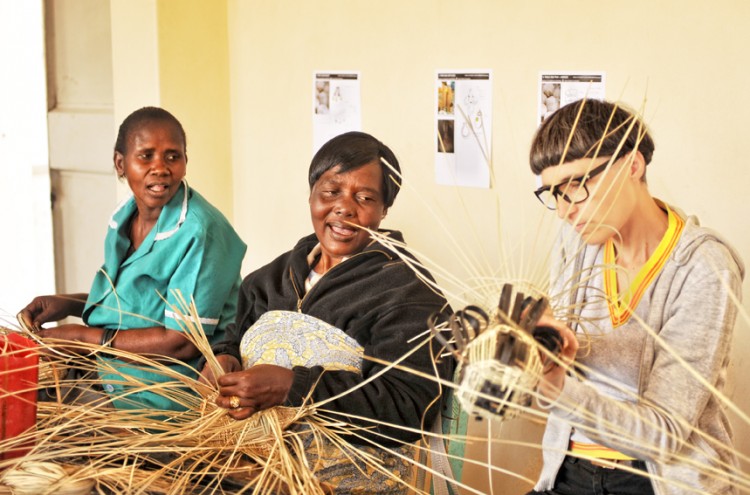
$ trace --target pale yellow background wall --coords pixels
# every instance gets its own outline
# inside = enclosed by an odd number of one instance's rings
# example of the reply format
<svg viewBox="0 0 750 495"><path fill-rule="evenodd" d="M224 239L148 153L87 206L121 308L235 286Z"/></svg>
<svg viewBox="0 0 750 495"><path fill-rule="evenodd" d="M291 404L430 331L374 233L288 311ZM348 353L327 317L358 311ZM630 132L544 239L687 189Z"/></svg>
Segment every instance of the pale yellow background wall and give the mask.
<svg viewBox="0 0 750 495"><path fill-rule="evenodd" d="M226 1L220 0L204 1L198 0L159 0L157 3L159 72L161 87L161 105L171 111L179 118L186 130L188 142L188 181L228 217L232 217L232 167L230 139L229 56Z"/></svg>
<svg viewBox="0 0 750 495"><path fill-rule="evenodd" d="M747 189L750 184L745 152L750 70L745 62L750 39L750 3L741 0L717 2L585 1L377 1L324 0L313 2L228 0L228 12L235 226L249 245L244 272L265 264L311 230L307 207L306 173L312 149L311 88L314 70L361 70L363 128L395 149L408 183L383 225L403 230L410 245L453 272L465 275L446 233L437 229L436 211L459 237L463 249L476 254L482 244L492 259L489 265L503 273L540 277L531 248L546 245L553 226L539 220L542 212L531 193L534 183L526 165L526 151L535 126L537 81L539 70L590 70L607 71L607 96L638 106L647 98L646 115L652 126L658 149L648 175L653 194L699 215L704 223L724 233L750 262ZM433 185L435 70L458 69L492 69L494 97L493 170L498 182L493 190L455 189ZM492 460L534 479L538 467L539 452L497 444ZM499 438L537 439L540 429L524 421L506 425ZM737 328L734 371L746 368L748 325L742 322ZM530 485L495 476L494 493L519 493ZM483 469L465 468L465 479L481 490L489 490ZM737 442L743 452L750 453L749 426L737 423ZM510 247L511 267L499 265L499 245ZM750 411L750 404L733 386L731 391L743 410ZM473 457L483 457L484 444L469 449ZM748 384L744 378L736 387L739 391ZM482 433L482 425L472 425L472 430Z"/></svg>

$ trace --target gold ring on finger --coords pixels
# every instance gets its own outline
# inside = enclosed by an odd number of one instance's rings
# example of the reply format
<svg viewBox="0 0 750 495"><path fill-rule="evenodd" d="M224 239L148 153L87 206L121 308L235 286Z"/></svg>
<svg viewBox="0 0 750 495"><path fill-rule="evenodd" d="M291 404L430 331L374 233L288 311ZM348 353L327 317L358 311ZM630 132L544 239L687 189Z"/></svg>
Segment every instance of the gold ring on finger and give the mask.
<svg viewBox="0 0 750 495"><path fill-rule="evenodd" d="M240 407L240 399L238 396L234 395L229 398L229 402L232 409L236 409Z"/></svg>

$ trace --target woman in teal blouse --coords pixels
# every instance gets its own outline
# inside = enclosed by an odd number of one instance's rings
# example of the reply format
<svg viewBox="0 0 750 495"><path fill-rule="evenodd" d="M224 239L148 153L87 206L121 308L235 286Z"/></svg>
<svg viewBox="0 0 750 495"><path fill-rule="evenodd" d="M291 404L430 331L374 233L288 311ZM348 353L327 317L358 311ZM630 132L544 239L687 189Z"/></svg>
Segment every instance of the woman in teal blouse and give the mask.
<svg viewBox="0 0 750 495"><path fill-rule="evenodd" d="M114 165L119 177L127 181L134 195L119 206L110 219L105 242L105 262L96 274L89 294L42 296L36 298L22 310L21 317L44 338L63 339L107 346L137 354L161 355L178 361L168 361L172 370L195 377L194 368L200 356L195 346L184 337L170 305L176 304L175 291L179 291L186 300L194 299L205 332L211 342L222 340L226 325L235 318L240 268L246 246L223 215L187 184L185 178L187 161L185 133L179 121L166 110L147 106L132 113L121 124L115 146ZM170 381L165 375L100 354L98 358L108 362L99 368L104 390L115 397L115 406L120 408L181 409L180 405L159 394L142 391L117 399L126 388L122 385L129 376L144 384ZM82 316L84 324L69 324L43 329L42 324L72 316ZM118 371L111 373L104 372L113 368Z"/></svg>

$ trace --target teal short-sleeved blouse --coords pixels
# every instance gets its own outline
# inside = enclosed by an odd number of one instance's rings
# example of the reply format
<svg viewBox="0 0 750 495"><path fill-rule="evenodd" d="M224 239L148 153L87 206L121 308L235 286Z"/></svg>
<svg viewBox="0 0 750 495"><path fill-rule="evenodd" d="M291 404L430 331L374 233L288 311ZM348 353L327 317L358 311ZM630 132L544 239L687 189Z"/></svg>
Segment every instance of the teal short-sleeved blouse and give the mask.
<svg viewBox="0 0 750 495"><path fill-rule="evenodd" d="M129 221L136 210L134 197L124 201L113 214L110 220L105 241L105 262L95 276L83 315L84 322L90 326L127 330L155 326L181 331L171 305L179 307L173 291L179 291L187 301L194 300L205 332L212 344L221 339L228 324L234 321L240 280L240 270L246 247L226 218L183 180L183 185L161 212L156 224L138 249L128 257L130 242L128 234ZM157 393L129 390L123 385L131 376L140 384L160 384L174 379L106 356L100 358L100 376L105 390L116 397L128 392L127 399L115 400L115 406L121 408L144 408L168 410L181 410L183 406ZM173 370L183 375L196 376L197 358L186 363L169 365Z"/></svg>

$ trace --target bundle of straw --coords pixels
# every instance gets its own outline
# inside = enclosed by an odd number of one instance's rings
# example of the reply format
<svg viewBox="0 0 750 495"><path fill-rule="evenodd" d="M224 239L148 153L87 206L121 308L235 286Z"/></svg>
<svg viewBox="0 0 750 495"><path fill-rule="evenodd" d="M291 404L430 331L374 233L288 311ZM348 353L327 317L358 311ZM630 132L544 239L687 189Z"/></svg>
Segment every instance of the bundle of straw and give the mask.
<svg viewBox="0 0 750 495"><path fill-rule="evenodd" d="M57 495L80 495L90 493L95 484L94 480L85 478L77 478L76 473L79 469L74 466L64 466L50 462L25 461L11 469L6 470L0 477L0 481L4 485L11 488L14 495L36 495L42 493L53 493Z"/></svg>
<svg viewBox="0 0 750 495"><path fill-rule="evenodd" d="M319 481L315 473L321 466L305 457L310 438L336 445L349 444L341 437L357 427L318 414L316 407L308 403L298 408L276 407L258 412L250 420L235 421L215 404L218 387L173 371L167 364L175 361L165 357L137 355L116 349L107 349L107 353L134 366L163 374L169 380L165 383L142 383L125 375L126 392L117 398L120 404L128 404L129 394L146 391L159 394L183 406L184 411L152 411L134 403L127 409L113 407L113 397L100 393L86 404L65 402L62 395L95 390L99 375L116 374L117 370L106 361L95 359L100 346L29 336L36 339L49 360L41 367L39 389L55 390L51 401L39 402L37 427L16 438L0 440L0 451L19 445L34 445L23 459L0 460L0 471L4 470L8 477L0 480L0 489L33 490L37 493L75 493L83 487L100 493L113 492L168 494L205 493L255 493L321 494L330 493L331 489ZM223 372L202 329L195 305L182 300L180 308L171 308L178 316L184 334L204 355L216 378ZM385 470L373 459L352 448L346 456L358 456L377 470ZM29 472L46 469L55 476L29 478ZM85 378L68 379L65 369L78 369Z"/></svg>

